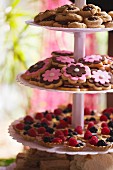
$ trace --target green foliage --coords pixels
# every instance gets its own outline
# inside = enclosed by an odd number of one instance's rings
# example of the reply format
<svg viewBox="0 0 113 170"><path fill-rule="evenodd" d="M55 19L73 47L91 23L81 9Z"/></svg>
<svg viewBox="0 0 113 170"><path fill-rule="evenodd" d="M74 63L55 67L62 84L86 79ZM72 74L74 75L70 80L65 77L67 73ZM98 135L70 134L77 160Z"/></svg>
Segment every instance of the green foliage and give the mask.
<svg viewBox="0 0 113 170"><path fill-rule="evenodd" d="M9 159L0 159L0 166L7 166L14 162L16 160L13 158Z"/></svg>
<svg viewBox="0 0 113 170"><path fill-rule="evenodd" d="M36 57L37 48L36 45L33 45L32 42L37 40L38 35L37 32L34 32L29 30L29 26L25 24L25 20L27 20L32 17L32 9L30 12L26 9L23 10L22 7L22 0L11 0L10 4L4 9L4 8L1 9L3 14L0 24L1 28L1 35L3 38L1 42L0 41L2 47L2 51L0 51L2 60L1 59L0 66L1 75L0 78L0 82L12 82L14 81L17 74L19 72L27 68L28 66L28 54L31 53L35 54ZM27 3L26 5L30 6L28 5L31 5ZM33 51L31 52L27 53L29 52L27 51ZM28 47L30 46L31 48ZM29 40L30 38L30 42Z"/></svg>

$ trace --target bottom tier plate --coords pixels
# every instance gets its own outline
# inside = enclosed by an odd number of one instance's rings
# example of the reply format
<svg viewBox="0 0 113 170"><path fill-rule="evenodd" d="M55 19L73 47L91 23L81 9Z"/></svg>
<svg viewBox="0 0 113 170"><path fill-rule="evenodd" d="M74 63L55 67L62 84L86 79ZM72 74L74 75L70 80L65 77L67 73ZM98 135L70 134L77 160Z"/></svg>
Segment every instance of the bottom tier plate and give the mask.
<svg viewBox="0 0 113 170"><path fill-rule="evenodd" d="M36 149L41 151L45 151L51 153L65 154L72 155L77 155L75 154L82 155L88 155L88 154L92 155L101 154L112 153L113 151L113 149L110 149L106 151L93 151L89 148L87 148L83 151L74 152L68 151L63 147L65 146L60 145L62 146L58 146L53 148L49 148L39 145L37 142L33 141L27 141L24 139L23 138L23 137L16 133L16 132L13 128L13 124L15 124L19 121L21 121L19 120L21 119L17 120L12 123L9 127L8 131L11 137L17 141L17 142L21 143L25 146L29 146L31 148Z"/></svg>

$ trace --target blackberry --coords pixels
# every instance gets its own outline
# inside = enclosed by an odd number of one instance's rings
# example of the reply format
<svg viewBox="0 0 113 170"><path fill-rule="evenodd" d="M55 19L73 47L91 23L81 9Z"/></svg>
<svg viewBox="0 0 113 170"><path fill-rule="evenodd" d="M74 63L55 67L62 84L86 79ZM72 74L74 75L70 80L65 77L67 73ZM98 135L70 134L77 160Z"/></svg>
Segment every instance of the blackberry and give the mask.
<svg viewBox="0 0 113 170"><path fill-rule="evenodd" d="M33 125L36 129L37 128L41 127L41 124L39 123L37 123Z"/></svg>
<svg viewBox="0 0 113 170"><path fill-rule="evenodd" d="M65 114L71 112L71 109L67 108L63 110L64 115Z"/></svg>
<svg viewBox="0 0 113 170"><path fill-rule="evenodd" d="M88 120L91 121L95 121L97 120L93 117L92 117Z"/></svg>
<svg viewBox="0 0 113 170"><path fill-rule="evenodd" d="M97 146L107 146L106 142L103 140L99 140L97 144Z"/></svg>
<svg viewBox="0 0 113 170"><path fill-rule="evenodd" d="M113 128L113 121L109 121L108 126L112 128Z"/></svg>
<svg viewBox="0 0 113 170"><path fill-rule="evenodd" d="M45 127L47 130L48 126L47 123L43 122L42 124L41 122L41 126Z"/></svg>
<svg viewBox="0 0 113 170"><path fill-rule="evenodd" d="M31 127L30 125L25 125L24 130L26 130L26 131L32 128Z"/></svg>
<svg viewBox="0 0 113 170"><path fill-rule="evenodd" d="M51 137L44 137L43 140L45 143L52 142L52 141Z"/></svg>
<svg viewBox="0 0 113 170"><path fill-rule="evenodd" d="M113 136L112 136L108 138L107 137L106 142L113 142Z"/></svg>
<svg viewBox="0 0 113 170"><path fill-rule="evenodd" d="M95 113L93 109L91 112L91 115L95 115Z"/></svg>
<svg viewBox="0 0 113 170"><path fill-rule="evenodd" d="M53 134L54 130L53 128L48 127L46 130L46 132L50 132L48 133Z"/></svg>
<svg viewBox="0 0 113 170"><path fill-rule="evenodd" d="M59 116L56 116L56 120L60 120Z"/></svg>
<svg viewBox="0 0 113 170"><path fill-rule="evenodd" d="M108 113L104 113L105 116L109 119L110 119L110 114Z"/></svg>
<svg viewBox="0 0 113 170"><path fill-rule="evenodd" d="M76 146L76 147L80 147L84 145L82 143L78 143Z"/></svg>
<svg viewBox="0 0 113 170"><path fill-rule="evenodd" d="M110 136L113 136L113 130L110 130Z"/></svg>
<svg viewBox="0 0 113 170"><path fill-rule="evenodd" d="M92 127L88 130L92 133L97 133L98 129L97 128L93 126L94 127Z"/></svg>

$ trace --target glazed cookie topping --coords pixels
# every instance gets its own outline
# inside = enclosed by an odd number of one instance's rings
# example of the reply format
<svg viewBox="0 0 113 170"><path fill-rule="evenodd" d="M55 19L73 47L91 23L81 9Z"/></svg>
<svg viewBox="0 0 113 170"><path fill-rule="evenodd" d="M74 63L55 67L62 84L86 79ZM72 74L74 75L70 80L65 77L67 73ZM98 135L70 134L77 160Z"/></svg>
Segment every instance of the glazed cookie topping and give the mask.
<svg viewBox="0 0 113 170"><path fill-rule="evenodd" d="M62 50L56 50L58 51L54 51L51 53L54 57L54 55L57 56L55 55L62 56L73 56L73 52L72 51Z"/></svg>
<svg viewBox="0 0 113 170"><path fill-rule="evenodd" d="M44 81L53 82L51 81L58 80L61 75L60 70L61 69L57 69L53 68L49 70L45 70L47 71L43 74L42 75Z"/></svg>
<svg viewBox="0 0 113 170"><path fill-rule="evenodd" d="M48 58L42 61L40 61L30 67L23 75L24 78L27 79L33 78L40 75L40 73L41 73L47 69L51 63L51 59Z"/></svg>
<svg viewBox="0 0 113 170"><path fill-rule="evenodd" d="M60 56L56 57L56 60L62 63L69 63L74 62L74 59L67 56Z"/></svg>
<svg viewBox="0 0 113 170"><path fill-rule="evenodd" d="M82 80L83 82L86 81L87 78L91 76L91 74L90 70L88 66L84 66L83 64L79 63L75 64L70 64L66 67L63 68L63 73L64 71L63 75L68 78L74 81Z"/></svg>
<svg viewBox="0 0 113 170"><path fill-rule="evenodd" d="M98 55L89 55L91 56L87 56L83 58L85 62L93 62L97 61L97 62L101 60L102 60L102 56Z"/></svg>
<svg viewBox="0 0 113 170"><path fill-rule="evenodd" d="M53 64L60 66L64 66L68 64L73 63L75 62L74 58L72 58L68 56L57 56L55 57L52 58L53 63L52 61L53 65L55 65Z"/></svg>
<svg viewBox="0 0 113 170"><path fill-rule="evenodd" d="M97 83L97 82L102 84L109 83L111 78L111 76L107 73L109 72L98 70L97 71L93 71L92 73L92 77L96 83Z"/></svg>

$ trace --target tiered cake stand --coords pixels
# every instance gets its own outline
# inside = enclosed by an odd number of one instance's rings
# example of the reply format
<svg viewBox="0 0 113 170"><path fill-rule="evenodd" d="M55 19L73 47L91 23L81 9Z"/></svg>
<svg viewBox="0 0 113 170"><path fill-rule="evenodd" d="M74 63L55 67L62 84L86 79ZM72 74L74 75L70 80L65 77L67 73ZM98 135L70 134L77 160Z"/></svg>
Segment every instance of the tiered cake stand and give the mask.
<svg viewBox="0 0 113 170"><path fill-rule="evenodd" d="M113 30L113 29L109 28L79 28L60 28L56 27L40 26L36 24L32 21L27 21L26 23L30 25L31 25L44 28L51 30L58 31L62 31L75 34L74 35L74 56L77 60L78 59L85 56L85 39L86 33L98 32L109 31ZM76 152L66 151L64 147L62 146L60 146L52 148L47 148L40 145L34 142L27 141L25 140L18 134L13 130L12 125L9 128L9 132L11 136L19 142L26 146L28 146L31 148L35 148L39 150L45 151L53 153L66 154L64 153L71 155L80 154L78 155L97 154L104 154L109 152L113 152L113 149L109 149L108 151L103 152L99 151L95 151L89 150ZM66 91L67 93L68 92L73 93L73 100L72 119L72 126L74 127L79 125L83 127L84 127L84 93L89 93L91 94L96 93L100 93L113 92L113 90L104 90L102 91L86 91L82 92ZM33 88L37 88L43 90L54 90L52 89L47 89L35 86L36 85L31 85L27 82L21 78L21 74L20 73L17 77L17 81L26 86L29 86ZM78 6L80 8L84 5L86 4L86 0L76 0L76 6ZM56 90L56 91L60 92L62 91L60 90ZM13 122L14 124L20 120ZM61 92L65 92L64 90Z"/></svg>

